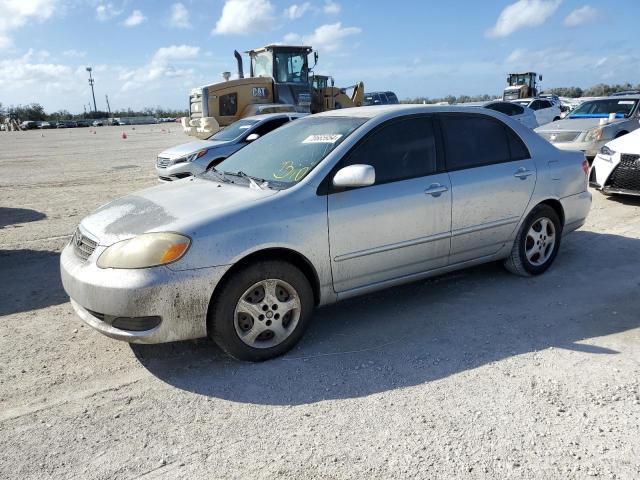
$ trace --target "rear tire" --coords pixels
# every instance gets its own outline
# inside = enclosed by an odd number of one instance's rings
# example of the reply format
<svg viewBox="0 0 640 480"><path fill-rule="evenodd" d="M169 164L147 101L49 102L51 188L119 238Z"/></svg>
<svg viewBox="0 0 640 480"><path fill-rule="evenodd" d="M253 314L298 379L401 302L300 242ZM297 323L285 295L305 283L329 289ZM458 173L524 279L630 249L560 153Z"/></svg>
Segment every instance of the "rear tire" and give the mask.
<svg viewBox="0 0 640 480"><path fill-rule="evenodd" d="M562 225L556 211L548 205L540 204L534 208L522 224L517 234L510 254L504 263L505 268L514 274L525 277L542 274L551 266L559 250L562 234Z"/></svg>
<svg viewBox="0 0 640 480"><path fill-rule="evenodd" d="M239 360L255 362L267 360L283 354L292 348L301 338L311 319L314 307L313 291L307 278L298 268L286 262L274 260L263 260L233 273L216 291L209 310L208 329L211 339L226 353Z"/></svg>

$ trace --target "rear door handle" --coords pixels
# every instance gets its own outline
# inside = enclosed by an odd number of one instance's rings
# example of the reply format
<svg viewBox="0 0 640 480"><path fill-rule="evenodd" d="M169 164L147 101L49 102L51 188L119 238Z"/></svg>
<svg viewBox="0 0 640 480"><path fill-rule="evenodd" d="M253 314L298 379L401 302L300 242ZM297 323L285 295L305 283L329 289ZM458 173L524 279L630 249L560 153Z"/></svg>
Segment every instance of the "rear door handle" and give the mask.
<svg viewBox="0 0 640 480"><path fill-rule="evenodd" d="M447 187L438 183L434 183L429 186L424 192L425 194L430 195L434 197L438 197L439 196L443 193L448 191Z"/></svg>
<svg viewBox="0 0 640 480"><path fill-rule="evenodd" d="M528 177L535 174L535 172L531 170L529 170L525 168L520 168L514 173L514 177L519 178L522 180L524 180Z"/></svg>

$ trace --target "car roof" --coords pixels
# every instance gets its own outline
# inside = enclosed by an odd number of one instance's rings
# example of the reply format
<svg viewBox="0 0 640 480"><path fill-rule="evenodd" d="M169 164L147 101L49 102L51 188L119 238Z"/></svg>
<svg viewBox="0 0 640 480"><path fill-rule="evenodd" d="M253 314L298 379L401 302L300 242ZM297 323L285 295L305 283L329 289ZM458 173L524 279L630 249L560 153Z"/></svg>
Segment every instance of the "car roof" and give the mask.
<svg viewBox="0 0 640 480"><path fill-rule="evenodd" d="M250 120L263 121L275 118L300 118L309 115L308 113L290 112L277 112L275 113L260 114L241 118L240 120Z"/></svg>
<svg viewBox="0 0 640 480"><path fill-rule="evenodd" d="M312 115L313 118L322 117L335 117L370 118L385 116L394 116L394 114L403 114L407 115L415 113L439 113L454 112L471 113L478 114L478 108L472 106L450 105L435 105L413 104L388 104L390 105L370 106L357 107L328 111ZM488 112L494 112L491 110L485 110Z"/></svg>

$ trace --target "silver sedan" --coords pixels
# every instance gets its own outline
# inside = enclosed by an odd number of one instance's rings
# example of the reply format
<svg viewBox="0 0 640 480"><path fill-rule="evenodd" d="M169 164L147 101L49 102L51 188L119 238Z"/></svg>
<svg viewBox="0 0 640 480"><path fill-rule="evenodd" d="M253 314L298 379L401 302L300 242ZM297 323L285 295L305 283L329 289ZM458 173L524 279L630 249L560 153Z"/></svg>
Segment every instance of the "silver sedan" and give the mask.
<svg viewBox="0 0 640 480"><path fill-rule="evenodd" d="M83 220L60 258L63 284L80 318L109 337L131 342L156 343L209 336L234 358L253 361L265 360L286 352L301 338L316 306L485 262L502 260L509 271L525 276L541 274L550 267L558 253L562 236L581 226L590 210L591 196L587 189L588 164L581 153L559 151L520 123L493 111L462 107L386 106L338 110L297 120L248 145L205 174L137 192L105 205Z"/></svg>

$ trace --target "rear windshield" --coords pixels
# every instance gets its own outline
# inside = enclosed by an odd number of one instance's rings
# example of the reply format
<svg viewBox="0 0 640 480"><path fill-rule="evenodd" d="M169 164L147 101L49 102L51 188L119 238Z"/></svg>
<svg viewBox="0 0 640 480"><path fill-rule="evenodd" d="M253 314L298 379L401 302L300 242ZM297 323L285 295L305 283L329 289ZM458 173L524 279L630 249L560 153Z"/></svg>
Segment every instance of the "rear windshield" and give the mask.
<svg viewBox="0 0 640 480"><path fill-rule="evenodd" d="M568 118L608 118L610 114L615 113L617 118L627 118L631 116L638 102L636 99L607 99L603 100L597 100L585 102L574 110Z"/></svg>
<svg viewBox="0 0 640 480"><path fill-rule="evenodd" d="M235 122L211 136L208 140L227 141L233 140L238 137L249 129L259 121L257 120L253 120L244 119Z"/></svg>

